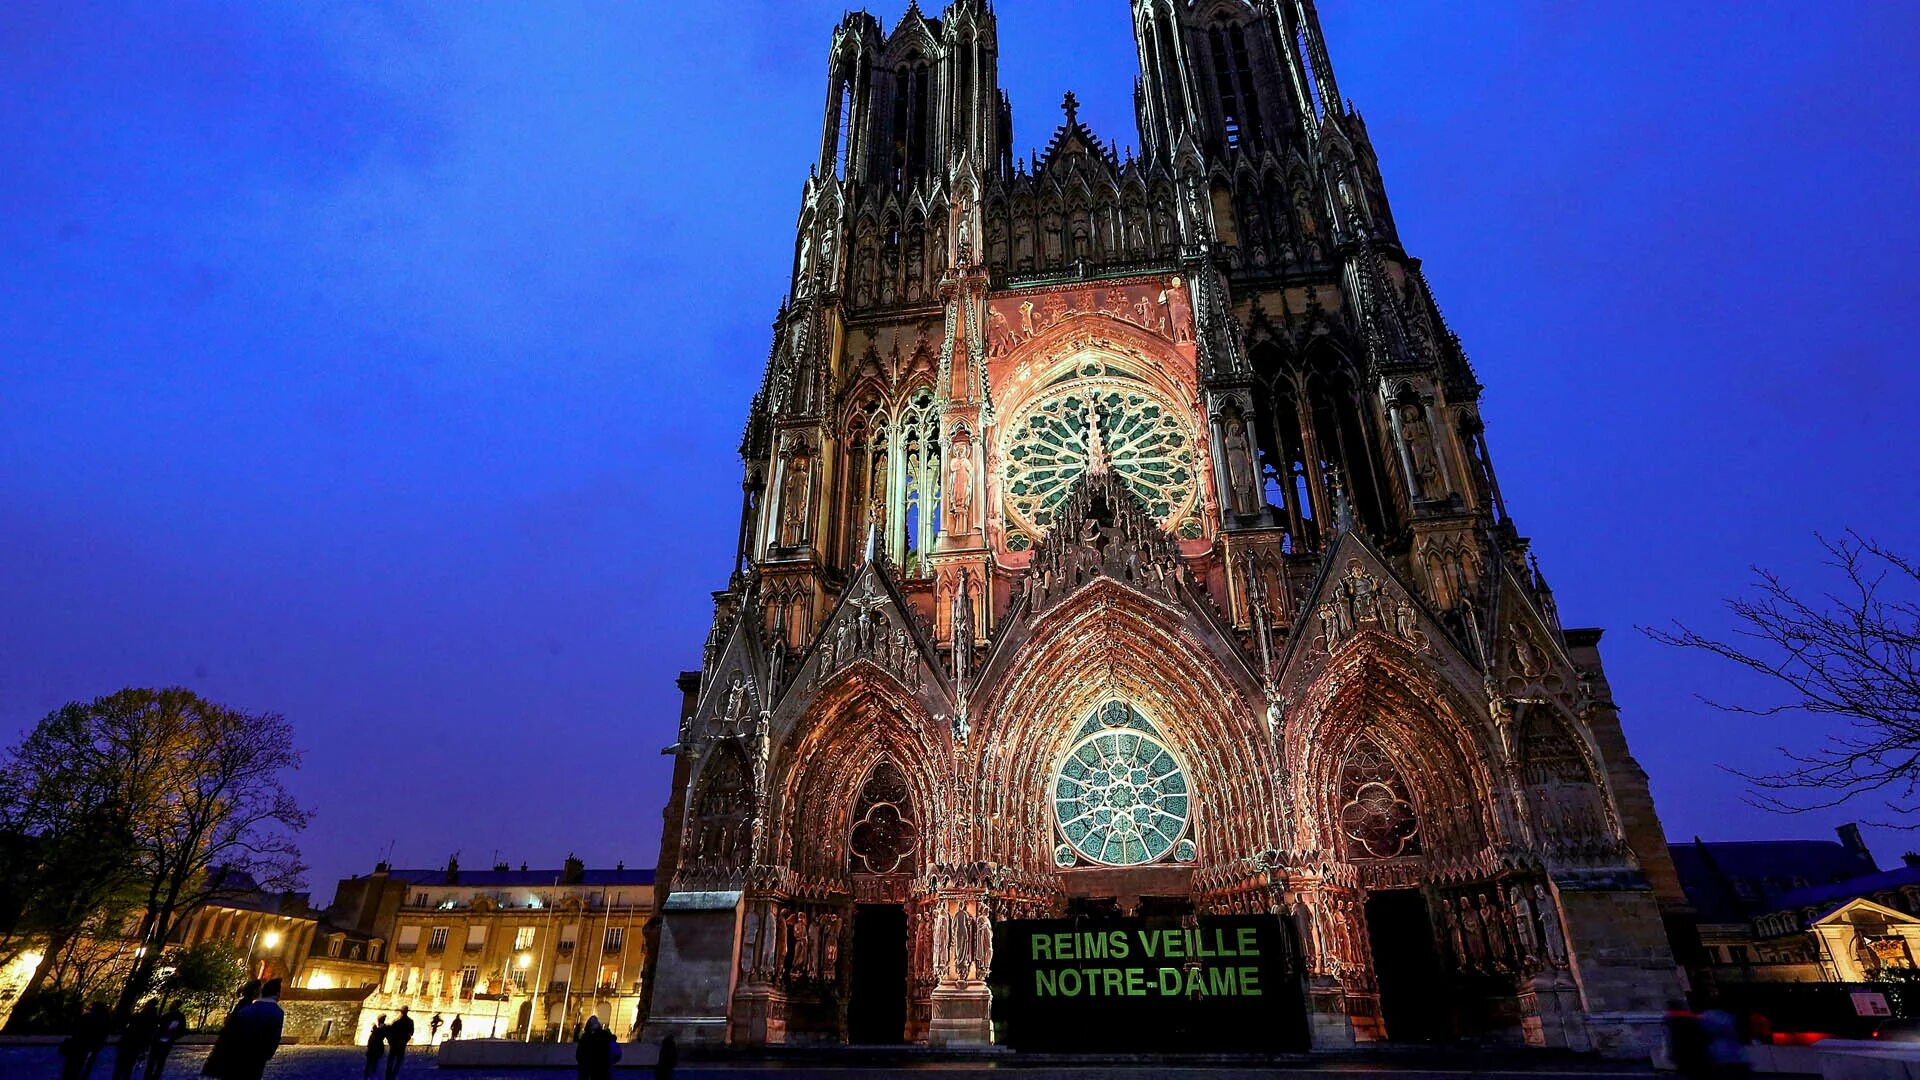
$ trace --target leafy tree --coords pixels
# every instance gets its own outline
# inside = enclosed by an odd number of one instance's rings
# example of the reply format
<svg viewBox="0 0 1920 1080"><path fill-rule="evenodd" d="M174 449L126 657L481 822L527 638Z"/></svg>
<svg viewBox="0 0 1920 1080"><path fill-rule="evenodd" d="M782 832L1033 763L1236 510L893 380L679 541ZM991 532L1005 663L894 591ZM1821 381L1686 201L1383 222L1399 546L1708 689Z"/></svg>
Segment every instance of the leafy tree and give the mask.
<svg viewBox="0 0 1920 1080"><path fill-rule="evenodd" d="M1842 587L1810 597L1798 593L1776 574L1756 567L1757 594L1726 602L1738 622L1732 641L1710 638L1678 623L1673 631L1646 630L1654 638L1670 645L1706 651L1762 676L1781 693L1771 704L1745 705L1709 701L1725 711L1760 717L1796 713L1845 721L1827 732L1822 746L1798 750L1781 747L1789 766L1773 773L1739 773L1754 787L1752 802L1767 809L1791 813L1830 808L1865 795L1878 795L1900 820L1883 823L1908 829L1920 823L1920 660L1920 564L1852 531L1839 540L1820 538Z"/></svg>
<svg viewBox="0 0 1920 1080"><path fill-rule="evenodd" d="M310 816L285 789L283 776L300 763L289 724L276 714L250 714L203 700L185 689L128 689L88 703L73 703L49 715L9 754L0 776L1 852L10 852L0 881L32 875L46 883L27 899L21 925L8 941L40 931L55 944L70 942L117 899L127 900L138 913L135 957L117 998L122 1016L149 992L166 942L184 917L206 902L253 891L291 888L302 870L293 838ZM52 965L43 964L36 983Z"/></svg>
<svg viewBox="0 0 1920 1080"><path fill-rule="evenodd" d="M17 898L0 913L0 956L8 962L31 949L44 957L22 992L22 999L32 998L72 952L81 934L112 918L139 889L134 820L149 800L142 775L158 767L168 750L135 725L102 721L125 711L118 695L87 704L71 704L51 713L9 753L0 770L0 893Z"/></svg>
<svg viewBox="0 0 1920 1080"><path fill-rule="evenodd" d="M245 961L235 946L228 942L208 941L194 946L172 950L165 961L169 969L159 980L158 990L164 1001L179 1005L188 1015L199 1015L203 1022L207 1015L235 1000L246 976Z"/></svg>

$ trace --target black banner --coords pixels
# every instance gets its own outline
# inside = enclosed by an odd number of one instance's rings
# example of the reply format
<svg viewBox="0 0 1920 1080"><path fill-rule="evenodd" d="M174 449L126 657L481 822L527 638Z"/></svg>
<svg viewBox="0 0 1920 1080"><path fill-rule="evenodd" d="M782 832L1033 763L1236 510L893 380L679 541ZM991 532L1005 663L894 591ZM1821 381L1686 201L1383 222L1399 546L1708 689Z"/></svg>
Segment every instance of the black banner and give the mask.
<svg viewBox="0 0 1920 1080"><path fill-rule="evenodd" d="M1224 916L1197 919L1159 918L1014 921L995 924L992 988L997 1041L1016 1048L1079 1051L1130 1050L1181 1051L1288 1051L1306 1049L1305 1005L1296 953L1281 922L1273 916Z"/></svg>

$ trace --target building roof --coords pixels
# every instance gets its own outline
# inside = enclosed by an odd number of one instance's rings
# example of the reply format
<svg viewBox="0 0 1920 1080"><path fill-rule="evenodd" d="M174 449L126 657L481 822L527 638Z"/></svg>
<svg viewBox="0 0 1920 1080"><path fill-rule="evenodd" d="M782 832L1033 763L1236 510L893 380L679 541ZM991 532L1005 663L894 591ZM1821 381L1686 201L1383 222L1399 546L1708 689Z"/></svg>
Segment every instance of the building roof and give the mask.
<svg viewBox="0 0 1920 1080"><path fill-rule="evenodd" d="M1754 916L1781 909L1780 899L1795 892L1843 882L1874 871L1872 857L1863 850L1836 841L1806 840L1704 842L1696 838L1692 843L1671 845L1670 851L1684 891L1703 923L1747 922Z"/></svg>
<svg viewBox="0 0 1920 1080"><path fill-rule="evenodd" d="M485 870L458 870L455 880L449 881L447 868L395 869L389 871L389 877L416 885L467 888L589 886L652 886L655 882L655 868L631 869L585 869L578 881L564 882L565 871L561 869Z"/></svg>
<svg viewBox="0 0 1920 1080"><path fill-rule="evenodd" d="M1788 911L1811 907L1823 910L1850 900L1906 886L1920 885L1920 866L1905 865L1892 869L1790 891L1778 897L1770 906L1769 911Z"/></svg>

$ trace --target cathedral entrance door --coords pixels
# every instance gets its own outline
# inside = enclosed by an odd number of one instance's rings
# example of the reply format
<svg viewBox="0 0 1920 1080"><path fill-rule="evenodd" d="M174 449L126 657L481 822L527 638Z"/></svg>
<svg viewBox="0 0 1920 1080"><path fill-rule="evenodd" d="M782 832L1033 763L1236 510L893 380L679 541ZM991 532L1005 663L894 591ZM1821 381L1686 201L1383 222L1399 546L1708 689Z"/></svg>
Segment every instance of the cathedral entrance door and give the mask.
<svg viewBox="0 0 1920 1080"><path fill-rule="evenodd" d="M862 1045L902 1043L905 1039L908 991L908 942L906 910L899 904L860 904L855 912L847 1022L850 1041Z"/></svg>
<svg viewBox="0 0 1920 1080"><path fill-rule="evenodd" d="M1424 895L1416 889L1371 892L1366 903L1366 916L1386 1038L1395 1042L1426 1042L1446 1037L1450 1024L1451 1008L1439 963L1430 913Z"/></svg>

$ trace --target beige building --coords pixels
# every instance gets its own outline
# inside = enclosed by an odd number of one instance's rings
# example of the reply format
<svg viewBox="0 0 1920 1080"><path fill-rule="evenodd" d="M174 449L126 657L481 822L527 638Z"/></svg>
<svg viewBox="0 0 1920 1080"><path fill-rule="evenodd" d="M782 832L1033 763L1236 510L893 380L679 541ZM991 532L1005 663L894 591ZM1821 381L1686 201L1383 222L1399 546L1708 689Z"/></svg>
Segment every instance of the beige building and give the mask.
<svg viewBox="0 0 1920 1080"><path fill-rule="evenodd" d="M362 1007L355 1041L364 1044L377 1017L408 1007L416 1022L416 1044L449 1039L452 1020L460 1018L463 1038L501 1037L543 1039L570 1037L589 1016L596 1016L623 1040L632 1034L638 1018L644 957L643 928L653 911L653 870L592 870L571 857L562 869L511 869L503 864L486 871L461 871L456 860L434 870L394 870L382 866L370 875L342 881L331 914L344 950L356 941L387 944L377 986ZM324 939L295 984L309 987L342 986L359 971L348 958L323 955L333 944ZM435 1015L445 1021L436 1034L428 1030Z"/></svg>

